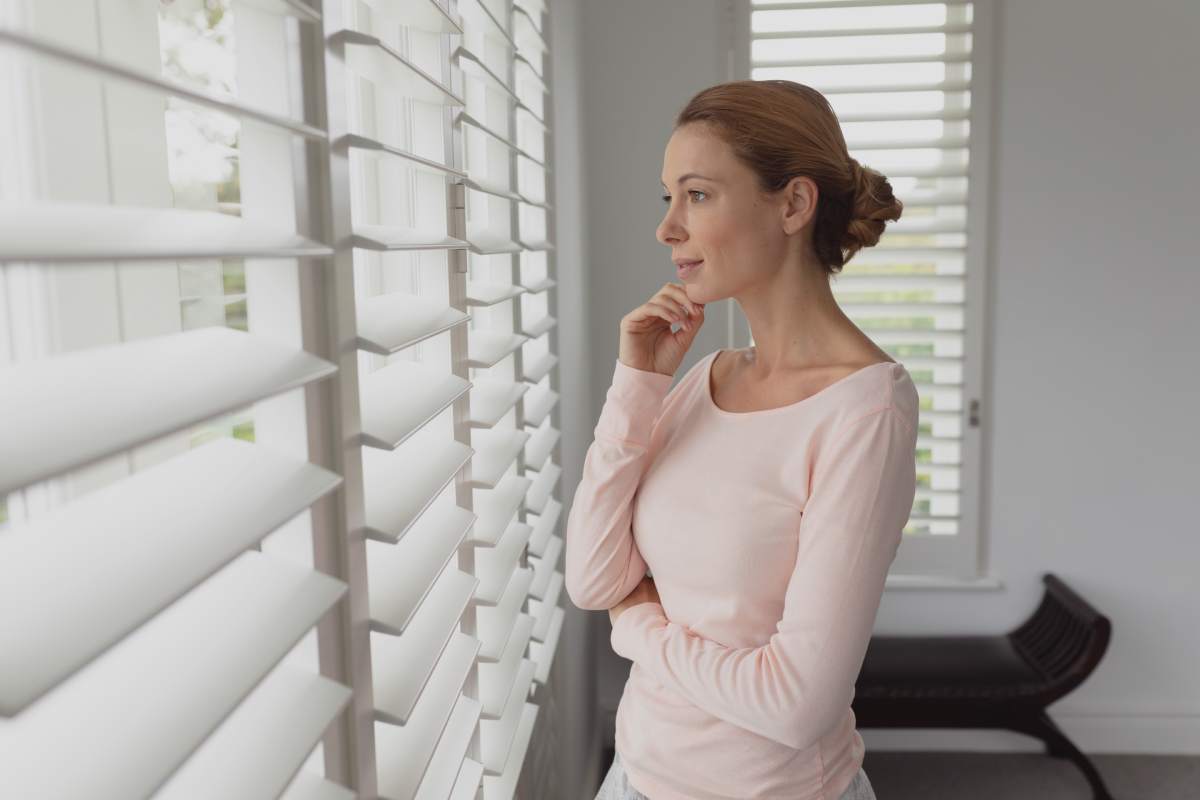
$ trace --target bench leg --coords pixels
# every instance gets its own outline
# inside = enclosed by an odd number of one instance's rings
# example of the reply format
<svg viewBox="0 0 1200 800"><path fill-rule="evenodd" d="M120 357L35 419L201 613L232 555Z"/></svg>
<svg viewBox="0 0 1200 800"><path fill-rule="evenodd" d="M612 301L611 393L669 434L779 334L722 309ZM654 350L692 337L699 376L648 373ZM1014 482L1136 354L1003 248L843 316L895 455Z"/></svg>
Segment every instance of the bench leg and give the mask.
<svg viewBox="0 0 1200 800"><path fill-rule="evenodd" d="M1039 711L1037 714L1013 726L1019 731L1040 739L1045 743L1048 755L1058 758L1064 758L1074 762L1084 775L1093 789L1094 800L1113 800L1112 796L1091 760L1081 751L1070 740L1044 711Z"/></svg>

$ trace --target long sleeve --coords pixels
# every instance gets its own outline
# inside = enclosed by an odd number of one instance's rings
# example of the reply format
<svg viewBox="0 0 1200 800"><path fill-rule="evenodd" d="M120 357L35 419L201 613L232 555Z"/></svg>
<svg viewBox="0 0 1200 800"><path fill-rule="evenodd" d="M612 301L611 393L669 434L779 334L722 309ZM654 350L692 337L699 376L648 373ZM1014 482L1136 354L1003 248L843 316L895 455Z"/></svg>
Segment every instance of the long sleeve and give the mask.
<svg viewBox="0 0 1200 800"><path fill-rule="evenodd" d="M581 480L575 491L566 526L565 589L576 606L588 610L607 610L625 598L646 574L647 565L636 547L631 530L632 502L640 480L652 457L651 443L655 424L674 377L630 367L617 360L607 397L594 430L594 440L586 453Z"/></svg>
<svg viewBox="0 0 1200 800"><path fill-rule="evenodd" d="M669 620L658 603L640 603L620 613L610 638L615 651L648 670L656 680L680 692L697 706L722 719L797 749L809 747L835 726L853 699L853 686L866 653L888 571L898 549L915 494L915 427L898 409L891 405L867 414L834 432L834 439L820 450L813 468L809 494L799 523L797 559L787 585L782 617L766 645L736 648L696 635L691 629Z"/></svg>

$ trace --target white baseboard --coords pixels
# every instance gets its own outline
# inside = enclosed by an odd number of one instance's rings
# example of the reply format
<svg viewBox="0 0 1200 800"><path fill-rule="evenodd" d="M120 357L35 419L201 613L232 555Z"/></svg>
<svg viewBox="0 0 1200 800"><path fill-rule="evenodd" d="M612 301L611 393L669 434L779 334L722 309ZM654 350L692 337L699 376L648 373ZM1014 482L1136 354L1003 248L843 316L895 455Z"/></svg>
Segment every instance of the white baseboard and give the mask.
<svg viewBox="0 0 1200 800"><path fill-rule="evenodd" d="M1051 714L1052 718L1081 751L1090 754L1125 754L1200 755L1200 714L1157 715ZM1045 752L1040 740L1013 732L979 729L890 729L867 728L859 730L868 752L901 751L1039 752Z"/></svg>

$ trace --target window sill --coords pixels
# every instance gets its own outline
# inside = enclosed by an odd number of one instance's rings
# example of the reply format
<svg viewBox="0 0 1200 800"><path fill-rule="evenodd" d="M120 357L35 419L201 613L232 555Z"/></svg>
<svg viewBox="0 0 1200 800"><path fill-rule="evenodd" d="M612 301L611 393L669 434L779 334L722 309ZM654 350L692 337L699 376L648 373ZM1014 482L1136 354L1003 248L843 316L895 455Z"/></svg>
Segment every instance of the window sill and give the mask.
<svg viewBox="0 0 1200 800"><path fill-rule="evenodd" d="M1005 584L998 578L990 576L982 576L971 578L966 578L932 575L887 575L884 590L951 590L974 591L991 591L1003 589Z"/></svg>

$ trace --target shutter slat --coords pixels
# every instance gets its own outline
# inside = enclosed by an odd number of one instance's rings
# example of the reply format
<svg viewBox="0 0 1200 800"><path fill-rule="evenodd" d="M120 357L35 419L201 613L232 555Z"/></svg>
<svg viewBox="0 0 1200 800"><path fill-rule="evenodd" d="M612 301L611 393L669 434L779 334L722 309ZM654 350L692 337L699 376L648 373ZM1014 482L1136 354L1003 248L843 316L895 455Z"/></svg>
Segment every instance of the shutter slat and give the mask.
<svg viewBox="0 0 1200 800"><path fill-rule="evenodd" d="M406 293L394 292L369 298L359 309L357 329L359 348L382 355L389 355L411 346L425 339L449 330L470 320L470 315L438 301Z"/></svg>
<svg viewBox="0 0 1200 800"><path fill-rule="evenodd" d="M512 10L526 18L535 31L540 35L543 33L543 29L540 12L534 11L524 6L520 3L513 2Z"/></svg>
<svg viewBox="0 0 1200 800"><path fill-rule="evenodd" d="M505 331L495 331L483 329L470 330L467 362L470 367L483 368L495 366L498 362L517 351L530 338L521 334Z"/></svg>
<svg viewBox="0 0 1200 800"><path fill-rule="evenodd" d="M544 509L558 479L561 475L562 468L551 461L542 471L538 472L527 495L525 504L527 508L535 513L540 513Z"/></svg>
<svg viewBox="0 0 1200 800"><path fill-rule="evenodd" d="M504 79L497 75L484 63L483 59L462 45L459 45L452 54L453 58L458 58L459 66L463 73L482 80L491 88L500 92L509 100L513 102L519 102L517 95Z"/></svg>
<svg viewBox="0 0 1200 800"><path fill-rule="evenodd" d="M513 10L514 37L520 50L531 49L540 53L548 53L548 47L539 30L531 14L520 6L514 5Z"/></svg>
<svg viewBox="0 0 1200 800"><path fill-rule="evenodd" d="M890 36L924 34L957 34L970 33L972 29L970 24L948 24L942 25L905 27L901 26L873 28L819 29L772 31L768 32L753 31L753 38L762 40L773 39L794 39L839 38L861 36Z"/></svg>
<svg viewBox="0 0 1200 800"><path fill-rule="evenodd" d="M864 315L910 316L937 314L952 310L962 311L964 303L960 301L947 301L939 303L884 303L842 302L838 304L849 313L852 312Z"/></svg>
<svg viewBox="0 0 1200 800"><path fill-rule="evenodd" d="M464 541L476 514L452 505L441 505L424 514L410 532L395 544L367 541L367 557L370 617L372 629L398 636L403 635L431 592L439 576L444 573L457 549Z"/></svg>
<svg viewBox="0 0 1200 800"><path fill-rule="evenodd" d="M366 535L370 538L385 542L396 542L402 537L463 467L471 460L473 448L432 431L422 430L408 439L394 451L383 451L369 447L362 450L363 459Z"/></svg>
<svg viewBox="0 0 1200 800"><path fill-rule="evenodd" d="M543 600L530 599L530 612L535 615L536 624L533 630L532 638L539 642L545 642L549 631L554 609L558 606L558 601L564 585L565 578L563 572L555 571L552 575Z"/></svg>
<svg viewBox="0 0 1200 800"><path fill-rule="evenodd" d="M855 58L842 56L833 58L802 58L781 60L752 58L752 67L820 67L920 63L938 62L945 63L963 63L971 60L969 49L961 49L957 52L953 49L946 53L933 55L925 54L903 56L891 55Z"/></svg>
<svg viewBox="0 0 1200 800"><path fill-rule="evenodd" d="M478 666L479 688L479 696L483 705L481 719L497 720L502 718L512 698L512 688L516 683L525 651L535 624L534 618L527 614L521 614L518 618L512 634L499 663L483 663Z"/></svg>
<svg viewBox="0 0 1200 800"><path fill-rule="evenodd" d="M558 429L547 425L537 429L525 447L524 457L527 464L536 469L540 469L561 437L561 433Z"/></svg>
<svg viewBox="0 0 1200 800"><path fill-rule="evenodd" d="M483 776L483 765L467 757L463 762L462 767L448 800L476 800ZM417 800L441 800L441 795L431 795L427 797L421 797Z"/></svg>
<svg viewBox="0 0 1200 800"><path fill-rule="evenodd" d="M552 210L554 206L543 199L537 199L520 194L518 194L519 201L525 204L545 210ZM533 247L529 249L553 250L555 246L551 243L545 242L543 247Z"/></svg>
<svg viewBox="0 0 1200 800"><path fill-rule="evenodd" d="M950 288L961 289L965 287L965 279L961 275L879 275L850 273L848 268L842 272L837 274L832 282L832 287L835 293L840 286L846 286L857 292L866 291L907 291L925 289Z"/></svg>
<svg viewBox="0 0 1200 800"><path fill-rule="evenodd" d="M284 130L319 141L326 139L327 135L323 129L300 121L269 113L241 103L234 99L190 88L152 74L145 73L64 47L39 37L0 27L0 43L16 47L36 55L81 68L88 73L164 94L236 117L245 122L255 122Z"/></svg>
<svg viewBox="0 0 1200 800"><path fill-rule="evenodd" d="M533 123L548 135L550 132L550 126L545 120L543 116L533 109L523 103L519 102L516 105L517 110L526 113L525 119Z"/></svg>
<svg viewBox="0 0 1200 800"><path fill-rule="evenodd" d="M473 543L489 546L494 546L506 530L510 521L516 513L533 482L530 478L510 473L504 477L498 486L493 489L475 489L473 495L473 506L478 518L472 532L471 539Z"/></svg>
<svg viewBox="0 0 1200 800"><path fill-rule="evenodd" d="M525 700L533 683L536 664L528 659L521 660L516 677L509 689L509 696L505 702L506 712L500 719L492 720L481 717L479 725L481 748L481 760L484 766L485 774L497 775L502 774L516 740Z"/></svg>
<svg viewBox="0 0 1200 800"><path fill-rule="evenodd" d="M348 133L341 136L333 143L336 148L348 148L362 151L369 154L377 154L395 156L410 162L418 171L461 179L466 178L466 173L462 171L430 159L419 156L404 149L355 133Z"/></svg>
<svg viewBox="0 0 1200 800"><path fill-rule="evenodd" d="M470 392L470 411L467 422L473 427L491 427L497 424L502 417L511 411L516 404L531 388L528 384L518 381L478 378L474 378ZM528 410L528 399L525 406Z"/></svg>
<svg viewBox="0 0 1200 800"><path fill-rule="evenodd" d="M350 699L351 689L324 678L283 665L276 668L222 724L154 796L155 800L190 800L201 797L219 797L223 800L254 800L265 797L277 797L286 787L333 719Z"/></svg>
<svg viewBox="0 0 1200 800"><path fill-rule="evenodd" d="M471 252L482 255L517 253L522 249L520 244L504 237L486 233L468 234L467 242Z"/></svg>
<svg viewBox="0 0 1200 800"><path fill-rule="evenodd" d="M464 5L460 5L460 10L467 21L471 21L471 27L476 27L474 20L480 23L477 27L482 28L484 36L500 44L511 52L515 51L517 46L505 27L492 13L483 0L473 0Z"/></svg>
<svg viewBox="0 0 1200 800"><path fill-rule="evenodd" d="M520 7L535 17L546 14L546 5L544 0L514 0L514 5Z"/></svg>
<svg viewBox="0 0 1200 800"><path fill-rule="evenodd" d="M965 189L953 190L937 189L939 190L913 190L905 192L901 198L904 203L906 209L918 207L929 207L943 205L964 205L967 201Z"/></svg>
<svg viewBox="0 0 1200 800"><path fill-rule="evenodd" d="M885 84L881 83L875 83L836 85L816 84L812 86L827 96L858 94L917 92L930 91L953 92L970 90L971 84L970 80L955 80L932 83L922 82Z"/></svg>
<svg viewBox="0 0 1200 800"><path fill-rule="evenodd" d="M232 439L222 439L192 450L121 481L88 494L60 510L0 537L0 651L8 654L0 662L0 714L10 717L172 602L238 554L339 485L340 476L316 466L281 456L267 449Z"/></svg>
<svg viewBox="0 0 1200 800"><path fill-rule="evenodd" d="M527 292L531 293L538 293L549 289L557 285L556 280L546 277L534 282L521 284L526 288Z"/></svg>
<svg viewBox="0 0 1200 800"><path fill-rule="evenodd" d="M344 46L346 62L349 69L374 83L391 88L405 96L421 102L438 105L465 106L465 101L442 83L403 56L388 44L375 36L351 29L341 29L329 35L330 41Z"/></svg>
<svg viewBox="0 0 1200 800"><path fill-rule="evenodd" d="M477 119L466 110L462 110L457 113L456 122L464 123L486 134L510 149L516 151L521 151L517 144L509 138L493 129Z"/></svg>
<svg viewBox="0 0 1200 800"><path fill-rule="evenodd" d="M524 364L522 370L521 379L531 383L538 383L558 364L558 356L554 353L548 351L531 364Z"/></svg>
<svg viewBox="0 0 1200 800"><path fill-rule="evenodd" d="M524 404L526 422L535 425L541 425L558 402L559 394L548 387L533 387L526 396ZM546 331L535 329L525 329L524 333L533 336L540 335ZM556 324L556 320L551 317L546 317L551 321ZM520 386L529 386L521 381ZM547 330L554 325L548 325Z"/></svg>
<svg viewBox="0 0 1200 800"><path fill-rule="evenodd" d="M516 108L518 112L524 112L524 117L518 117L518 125L523 121L529 122L541 129L541 133L548 136L551 132L550 126L538 114L522 104L517 104Z"/></svg>
<svg viewBox="0 0 1200 800"><path fill-rule="evenodd" d="M521 53L516 53L514 57L514 62L524 73L523 77L536 83L542 92L547 94L551 91L542 76L538 74L536 67L526 58Z"/></svg>
<svg viewBox="0 0 1200 800"><path fill-rule="evenodd" d="M538 519L534 526L534 531L530 541L530 554L540 557L544 555L545 549L554 530L563 507L559 501L550 496L541 512L538 512Z"/></svg>
<svg viewBox="0 0 1200 800"><path fill-rule="evenodd" d="M544 643L536 642L531 642L530 647L531 657L537 662L537 669L535 673L535 680L539 683L544 684L548 681L549 673L561 636L561 632L565 615L564 609L558 607L553 609L551 623Z"/></svg>
<svg viewBox="0 0 1200 800"><path fill-rule="evenodd" d="M362 415L362 443L370 447L393 450L450 406L472 386L469 380L420 362L398 359L383 368L362 376L360 380L360 399Z"/></svg>
<svg viewBox="0 0 1200 800"><path fill-rule="evenodd" d="M482 765L465 757L480 716L480 702L466 696L460 696L456 702L453 711L418 789L415 800L444 800L448 797L473 800L482 774Z"/></svg>
<svg viewBox="0 0 1200 800"><path fill-rule="evenodd" d="M965 219L940 217L915 217L908 219L902 217L899 221L887 223L886 232L890 234L907 236L924 234L945 233L964 233L966 224Z"/></svg>
<svg viewBox="0 0 1200 800"><path fill-rule="evenodd" d="M926 139L896 139L892 140L878 139L847 139L847 148L852 151L894 149L944 149L965 148L970 143L967 136L943 136Z"/></svg>
<svg viewBox="0 0 1200 800"><path fill-rule="evenodd" d="M379 225L360 225L355 227L351 243L352 247L381 251L442 250L465 249L469 246L467 242L442 233Z"/></svg>
<svg viewBox="0 0 1200 800"><path fill-rule="evenodd" d="M467 484L473 487L489 489L494 488L515 460L527 441L531 438L531 434L523 430L501 429L472 429L472 446L476 449L471 461L470 479Z"/></svg>
<svg viewBox="0 0 1200 800"><path fill-rule="evenodd" d="M476 606L477 625L481 646L479 657L481 661L494 662L498 660L506 645L525 600L534 575L533 569L524 566L514 571L500 603L494 606Z"/></svg>
<svg viewBox="0 0 1200 800"><path fill-rule="evenodd" d="M532 703L524 702L519 723L510 749L509 758L502 775L492 776L485 773L482 779L484 800L510 800L514 797L540 707Z"/></svg>
<svg viewBox="0 0 1200 800"><path fill-rule="evenodd" d="M535 575L529 591L530 595L537 599L542 599L545 595L551 577L557 566L565 542L560 536L551 536L550 540L545 548L543 557L535 557L531 556L528 560L533 567Z"/></svg>
<svg viewBox="0 0 1200 800"><path fill-rule="evenodd" d="M534 157L522 151L518 150L517 154L519 158L522 158L530 162L534 166L543 172L545 177L553 173L552 169L542 160Z"/></svg>
<svg viewBox="0 0 1200 800"><path fill-rule="evenodd" d="M480 580L480 584L475 594L476 601L482 605L494 605L498 603L513 571L519 564L520 557L533 530L531 526L513 519L508 525L500 541L493 547L477 547L475 551L475 574Z"/></svg>
<svg viewBox="0 0 1200 800"><path fill-rule="evenodd" d="M521 196L516 192L498 184L488 180L474 177L468 174L461 182L469 189L509 200L520 200Z"/></svg>
<svg viewBox="0 0 1200 800"><path fill-rule="evenodd" d="M416 794L444 731L454 733L448 724L453 712L458 706L460 693L479 646L478 640L456 631L440 658L429 682L406 723L402 726L379 722L375 727L379 797L383 800L409 800Z"/></svg>
<svg viewBox="0 0 1200 800"><path fill-rule="evenodd" d="M372 18L375 22L407 26L430 33L462 35L463 29L460 21L451 16L436 0L363 0L365 4L371 8Z"/></svg>
<svg viewBox="0 0 1200 800"><path fill-rule="evenodd" d="M884 247L876 246L858 253L846 269L864 271L869 267L878 267L885 264L890 269L895 263L918 264L923 261L959 263L965 254L965 247L946 245L940 246ZM961 274L961 267L957 270Z"/></svg>
<svg viewBox="0 0 1200 800"><path fill-rule="evenodd" d="M326 377L336 371L335 365L303 351L228 328L212 327L68 353L0 370L0 419L21 420L21 424L0 427L0 451L7 455L0 463L0 494L30 484L229 411Z"/></svg>
<svg viewBox="0 0 1200 800"><path fill-rule="evenodd" d="M896 122L934 120L965 120L969 118L970 113L969 109L942 109L931 111L904 110L894 111L859 111L839 113L837 116L841 123L866 122Z"/></svg>
<svg viewBox="0 0 1200 800"><path fill-rule="evenodd" d="M0 207L0 262L85 262L235 258L287 258L329 255L332 249L288 230L252 222L220 212L164 208L59 203Z"/></svg>
<svg viewBox="0 0 1200 800"><path fill-rule="evenodd" d="M344 582L255 552L247 552L12 719L0 719L0 751L5 753L6 768L0 771L0 797L82 797L120 800L147 795L173 772L344 592Z"/></svg>
<svg viewBox="0 0 1200 800"><path fill-rule="evenodd" d="M447 655L445 651L459 634L459 622L470 601L479 579L460 571L452 563L442 573L401 637L379 632L371 634L374 672L375 713L377 719L391 724L408 725L413 714L430 691L437 692L437 673L443 666L438 662ZM478 641L468 636L472 653L478 648ZM376 620L372 619L372 627L377 630ZM452 664L457 656L451 654Z"/></svg>
<svg viewBox="0 0 1200 800"><path fill-rule="evenodd" d="M548 241L542 240L531 240L527 241L520 241L521 246L528 250L537 251L548 251L556 249L554 244ZM535 205L532 201L525 201Z"/></svg>
<svg viewBox="0 0 1200 800"><path fill-rule="evenodd" d="M466 300L468 306L491 306L525 293L526 289L517 285L496 281L466 280Z"/></svg>

